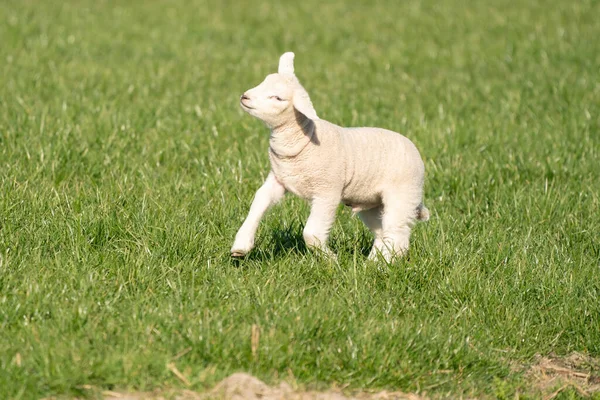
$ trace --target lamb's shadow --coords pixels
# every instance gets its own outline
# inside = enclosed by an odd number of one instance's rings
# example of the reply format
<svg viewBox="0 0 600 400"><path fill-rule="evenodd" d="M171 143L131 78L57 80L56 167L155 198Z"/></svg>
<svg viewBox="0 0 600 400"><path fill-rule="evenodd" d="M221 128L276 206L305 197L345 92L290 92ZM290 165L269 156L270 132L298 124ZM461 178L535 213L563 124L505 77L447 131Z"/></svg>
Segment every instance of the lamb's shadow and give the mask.
<svg viewBox="0 0 600 400"><path fill-rule="evenodd" d="M308 250L305 244L302 234L302 227L292 225L284 228L277 228L270 232L269 237L263 238L253 250L245 259L255 261L263 261L280 259L286 257L291 253L300 254L306 254Z"/></svg>
<svg viewBox="0 0 600 400"><path fill-rule="evenodd" d="M307 248L302 235L303 227L295 225L284 227L280 227L276 228L259 240L256 246L243 260L264 262L276 260L288 257L291 254L306 254L310 252ZM348 254L352 257L356 254L366 259L370 252L373 243L373 239L370 235L360 232L360 236L354 244L342 238L331 238L330 245L332 250L338 255L343 253ZM236 266L242 259L234 259Z"/></svg>

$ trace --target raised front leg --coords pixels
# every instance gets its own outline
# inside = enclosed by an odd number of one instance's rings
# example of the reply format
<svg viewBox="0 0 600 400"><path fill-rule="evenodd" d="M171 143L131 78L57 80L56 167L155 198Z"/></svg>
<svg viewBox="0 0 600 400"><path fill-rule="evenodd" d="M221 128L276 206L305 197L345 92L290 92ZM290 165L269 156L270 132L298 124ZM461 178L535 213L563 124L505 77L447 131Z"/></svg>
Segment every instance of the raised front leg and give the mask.
<svg viewBox="0 0 600 400"><path fill-rule="evenodd" d="M327 240L332 226L335 219L336 210L339 204L340 199L336 196L331 198L317 198L312 200L310 214L303 232L303 237L307 246L313 249L317 249L330 256L335 256L333 252L327 247Z"/></svg>
<svg viewBox="0 0 600 400"><path fill-rule="evenodd" d="M282 199L285 193L285 189L283 185L277 181L277 180L271 171L268 176L263 185L257 190L248 215L236 235L234 243L231 249L231 255L235 257L240 257L245 255L252 250L254 246L255 234L261 219L267 209Z"/></svg>

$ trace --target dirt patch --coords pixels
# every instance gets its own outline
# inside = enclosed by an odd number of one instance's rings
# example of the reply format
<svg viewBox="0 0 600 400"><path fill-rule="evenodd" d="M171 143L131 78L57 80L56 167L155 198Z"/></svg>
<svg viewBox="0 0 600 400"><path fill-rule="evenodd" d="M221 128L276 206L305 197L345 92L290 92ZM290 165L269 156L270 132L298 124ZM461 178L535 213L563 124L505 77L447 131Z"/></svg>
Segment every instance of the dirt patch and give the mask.
<svg viewBox="0 0 600 400"><path fill-rule="evenodd" d="M158 390L151 392L130 392L100 391L92 386L84 385L82 389L90 390L106 400L143 400L147 399L162 400L210 400L214 399L229 400L338 400L422 400L427 399L426 395L419 395L410 393L381 391L379 392L355 391L350 394L335 389L323 392L294 390L290 385L284 382L272 387L253 376L243 373L236 373L223 380L210 391L200 392L176 389ZM545 400L551 400L566 390L574 390L584 397L589 397L600 392L600 360L580 353L574 353L566 357L560 357L553 354L545 356L536 356L532 365L521 365L514 368L514 373L524 373L529 386L527 390ZM173 365L168 365L169 369L187 386L191 385L187 378Z"/></svg>
<svg viewBox="0 0 600 400"><path fill-rule="evenodd" d="M544 357L537 355L534 363L526 373L528 379L536 389L545 394L544 399L549 400L555 397L561 392L570 388L575 390L584 397L588 397L597 392L600 392L600 360L588 356L580 353L573 353L566 357L559 357L552 354Z"/></svg>
<svg viewBox="0 0 600 400"><path fill-rule="evenodd" d="M345 395L340 391L314 392L315 391L303 392L294 391L287 383L282 383L276 387L269 386L260 380L250 375L243 373L236 373L223 380L209 392L199 393L186 390L169 392L121 393L106 391L102 393L103 397L108 400L137 400L148 399L161 400L166 399L189 400L207 400L211 399L234 400L346 400L352 399L363 400L422 400L426 398L417 395L399 392L357 393L350 396Z"/></svg>

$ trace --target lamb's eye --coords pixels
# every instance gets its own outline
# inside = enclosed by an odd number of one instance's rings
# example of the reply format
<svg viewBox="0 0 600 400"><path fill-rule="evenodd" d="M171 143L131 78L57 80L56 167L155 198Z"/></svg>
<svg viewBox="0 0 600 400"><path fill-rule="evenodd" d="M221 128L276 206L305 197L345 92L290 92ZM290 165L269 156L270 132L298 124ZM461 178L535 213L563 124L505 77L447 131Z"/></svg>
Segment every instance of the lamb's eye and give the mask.
<svg viewBox="0 0 600 400"><path fill-rule="evenodd" d="M283 100L281 97L274 95L275 96L270 96L270 98L280 101L284 101Z"/></svg>

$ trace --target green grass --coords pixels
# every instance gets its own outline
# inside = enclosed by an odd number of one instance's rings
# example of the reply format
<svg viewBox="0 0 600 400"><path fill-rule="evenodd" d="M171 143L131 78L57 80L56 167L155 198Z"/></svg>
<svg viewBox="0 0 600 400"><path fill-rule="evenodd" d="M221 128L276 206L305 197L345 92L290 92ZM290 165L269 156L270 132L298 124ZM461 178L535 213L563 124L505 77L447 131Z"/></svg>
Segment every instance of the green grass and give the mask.
<svg viewBox="0 0 600 400"><path fill-rule="evenodd" d="M600 357L600 4L596 1L481 1L468 4L458 0L324 2L318 1L150 1L74 0L55 2L6 0L0 3L0 389L7 398L34 398L57 394L85 395L84 384L106 389L148 390L183 386L166 365L173 361L199 391L235 371L247 371L270 383L291 379L307 387L389 388L443 396L513 397L516 392L536 394L516 367L529 363L535 353L564 355L577 351ZM349 211L340 209L330 244L339 253L339 265L304 250L300 234L309 210L301 200L289 196L268 214L259 230L256 250L246 260L232 262L228 251L256 190L268 172L268 131L238 108L239 95L275 70L280 53L296 51L296 70L321 117L344 126L379 126L402 132L417 144L427 164L426 202L433 219L414 230L410 258L388 266L366 262L371 235ZM260 328L260 345L255 356L251 350L252 325Z"/></svg>

